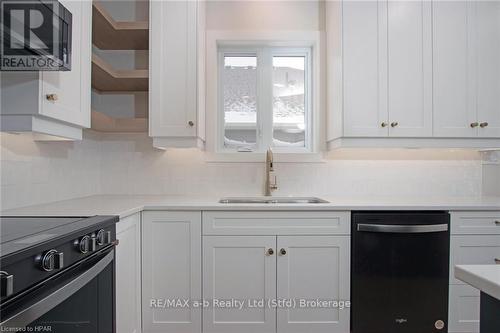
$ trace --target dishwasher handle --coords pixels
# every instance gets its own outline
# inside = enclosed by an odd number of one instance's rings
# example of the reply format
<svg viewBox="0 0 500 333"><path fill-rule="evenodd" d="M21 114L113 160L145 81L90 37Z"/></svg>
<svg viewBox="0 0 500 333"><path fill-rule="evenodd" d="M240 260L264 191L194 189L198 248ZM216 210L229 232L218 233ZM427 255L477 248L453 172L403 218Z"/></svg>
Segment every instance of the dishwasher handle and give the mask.
<svg viewBox="0 0 500 333"><path fill-rule="evenodd" d="M443 232L448 231L448 224L442 224L420 225L394 225L372 224L357 224L357 231L362 232L392 233L422 233Z"/></svg>

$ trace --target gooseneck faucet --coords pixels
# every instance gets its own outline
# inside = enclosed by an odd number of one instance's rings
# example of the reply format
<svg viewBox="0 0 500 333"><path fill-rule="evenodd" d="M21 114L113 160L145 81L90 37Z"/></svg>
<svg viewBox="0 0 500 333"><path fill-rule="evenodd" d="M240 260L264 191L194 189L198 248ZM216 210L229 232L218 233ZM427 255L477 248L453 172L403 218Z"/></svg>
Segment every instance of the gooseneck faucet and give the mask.
<svg viewBox="0 0 500 333"><path fill-rule="evenodd" d="M271 192L274 190L278 189L276 176L274 176L274 181L271 181L271 175L274 171L273 158L273 153L271 149L272 148L269 148L266 153L266 169L265 190L265 196L271 196Z"/></svg>

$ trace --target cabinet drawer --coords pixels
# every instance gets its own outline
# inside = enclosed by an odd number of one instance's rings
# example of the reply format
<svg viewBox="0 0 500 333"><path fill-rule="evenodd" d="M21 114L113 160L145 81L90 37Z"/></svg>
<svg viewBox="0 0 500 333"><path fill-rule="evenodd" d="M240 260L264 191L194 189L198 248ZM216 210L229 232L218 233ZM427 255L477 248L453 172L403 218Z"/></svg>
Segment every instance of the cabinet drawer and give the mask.
<svg viewBox="0 0 500 333"><path fill-rule="evenodd" d="M462 284L464 283L454 277L454 266L457 265L482 264L496 264L495 259L500 259L500 235L463 235L458 236L452 236L450 244L450 284Z"/></svg>
<svg viewBox="0 0 500 333"><path fill-rule="evenodd" d="M217 211L211 211L207 212L203 212L203 235L316 235L335 234L350 235L350 212L299 212L235 211L228 212Z"/></svg>
<svg viewBox="0 0 500 333"><path fill-rule="evenodd" d="M448 324L450 333L468 333L479 332L480 306L480 291L468 285L451 285L449 291L449 322Z"/></svg>
<svg viewBox="0 0 500 333"><path fill-rule="evenodd" d="M451 234L483 234L487 235L496 234L500 234L500 211L489 211L485 212L451 212Z"/></svg>

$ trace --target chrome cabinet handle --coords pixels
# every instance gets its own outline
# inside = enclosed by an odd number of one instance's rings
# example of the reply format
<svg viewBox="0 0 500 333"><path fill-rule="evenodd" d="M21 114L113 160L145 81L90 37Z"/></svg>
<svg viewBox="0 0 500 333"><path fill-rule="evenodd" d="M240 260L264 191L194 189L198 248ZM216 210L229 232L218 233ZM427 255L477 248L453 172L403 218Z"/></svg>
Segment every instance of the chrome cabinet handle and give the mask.
<svg viewBox="0 0 500 333"><path fill-rule="evenodd" d="M391 128L392 126L393 128L399 125L399 123L397 122L392 122L391 124Z"/></svg>
<svg viewBox="0 0 500 333"><path fill-rule="evenodd" d="M50 101L54 102L58 100L58 95L56 94L47 94L46 97L47 100Z"/></svg>
<svg viewBox="0 0 500 333"><path fill-rule="evenodd" d="M478 125L482 128L484 128L488 126L489 125L488 122L483 122Z"/></svg>
<svg viewBox="0 0 500 333"><path fill-rule="evenodd" d="M268 255L270 256L274 255L274 250L271 248L269 248L267 252Z"/></svg>
<svg viewBox="0 0 500 333"><path fill-rule="evenodd" d="M472 128L475 128L479 126L479 123L478 122L474 122L470 124L471 129Z"/></svg>
<svg viewBox="0 0 500 333"><path fill-rule="evenodd" d="M188 121L188 125L191 127L195 126L194 125L194 122L192 121Z"/></svg>
<svg viewBox="0 0 500 333"><path fill-rule="evenodd" d="M384 128L388 126L388 123L386 122L382 122L381 125L382 128Z"/></svg>
<svg viewBox="0 0 500 333"><path fill-rule="evenodd" d="M281 250L280 248L280 253L282 256L286 255L287 252L286 249L282 248Z"/></svg>

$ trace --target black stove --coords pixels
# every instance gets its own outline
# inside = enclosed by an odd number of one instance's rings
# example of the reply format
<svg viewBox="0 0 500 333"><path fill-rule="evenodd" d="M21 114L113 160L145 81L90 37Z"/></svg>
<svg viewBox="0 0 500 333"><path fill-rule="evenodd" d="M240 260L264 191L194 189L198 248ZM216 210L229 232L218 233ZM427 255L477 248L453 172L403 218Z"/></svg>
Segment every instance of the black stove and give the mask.
<svg viewBox="0 0 500 333"><path fill-rule="evenodd" d="M114 332L114 247L118 244L116 237L115 224L118 220L118 216L64 217L22 217L6 216L0 218L0 270L1 286L0 326L20 329L37 325L51 326L54 332L79 332L78 327L83 327L83 332ZM75 307L69 303L88 303L89 310L74 311ZM103 306L107 301L110 305L103 311L109 316L102 316ZM92 313L94 308L99 310L99 314Z"/></svg>

